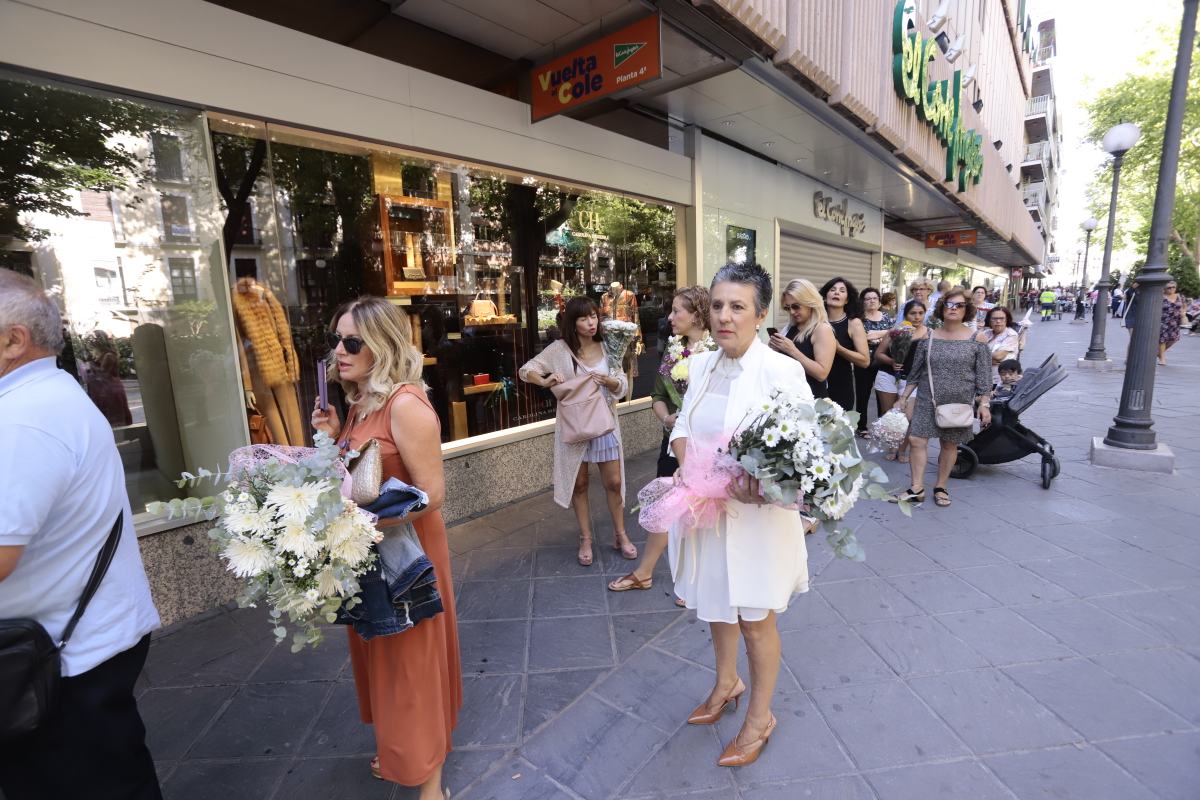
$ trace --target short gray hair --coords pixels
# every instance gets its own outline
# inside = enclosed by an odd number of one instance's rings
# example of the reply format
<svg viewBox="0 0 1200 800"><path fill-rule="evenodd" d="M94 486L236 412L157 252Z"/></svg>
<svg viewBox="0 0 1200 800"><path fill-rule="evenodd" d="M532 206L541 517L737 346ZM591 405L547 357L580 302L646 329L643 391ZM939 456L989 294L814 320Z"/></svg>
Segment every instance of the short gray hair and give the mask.
<svg viewBox="0 0 1200 800"><path fill-rule="evenodd" d="M0 331L19 324L28 330L34 345L57 354L61 352L64 346L61 317L58 308L33 279L9 269L0 268Z"/></svg>
<svg viewBox="0 0 1200 800"><path fill-rule="evenodd" d="M772 301L772 285L770 275L756 263L745 263L739 264L730 262L718 270L711 283L710 289L723 282L735 283L750 286L755 290L755 303L756 313L760 314L770 306Z"/></svg>

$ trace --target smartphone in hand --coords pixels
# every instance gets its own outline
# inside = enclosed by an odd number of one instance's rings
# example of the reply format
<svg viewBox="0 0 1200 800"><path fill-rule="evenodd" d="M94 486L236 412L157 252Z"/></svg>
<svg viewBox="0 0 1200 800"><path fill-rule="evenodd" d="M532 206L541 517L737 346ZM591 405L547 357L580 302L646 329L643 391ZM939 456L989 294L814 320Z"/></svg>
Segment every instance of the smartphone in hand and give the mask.
<svg viewBox="0 0 1200 800"><path fill-rule="evenodd" d="M317 378L318 404L321 411L328 411L328 395L327 366L325 359L319 359L316 364Z"/></svg>
<svg viewBox="0 0 1200 800"><path fill-rule="evenodd" d="M778 329L773 327L769 327L766 329L769 337L778 334Z"/></svg>

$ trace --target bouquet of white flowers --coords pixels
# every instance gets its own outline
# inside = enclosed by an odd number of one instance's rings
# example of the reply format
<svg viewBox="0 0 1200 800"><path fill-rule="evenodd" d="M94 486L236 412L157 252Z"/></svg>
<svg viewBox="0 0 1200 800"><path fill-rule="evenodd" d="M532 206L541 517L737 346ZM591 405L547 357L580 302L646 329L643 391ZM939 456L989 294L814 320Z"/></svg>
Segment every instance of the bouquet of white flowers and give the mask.
<svg viewBox="0 0 1200 800"><path fill-rule="evenodd" d="M690 376L688 360L692 355L717 349L712 336L707 334L698 341L685 344L682 336L674 335L669 338L665 356L659 368L660 374L669 379L666 383L668 393L677 409L682 405L682 395L686 390Z"/></svg>
<svg viewBox="0 0 1200 800"><path fill-rule="evenodd" d="M153 513L203 512L207 518L218 518L218 526L208 533L228 570L244 582L238 605L251 607L264 600L270 605L276 638L285 639L284 614L298 629L293 638L292 651L321 642L323 625L334 622L339 608L358 603L359 577L371 567L376 557L371 546L381 540L375 517L341 494L341 484L346 474L337 446L327 434L317 432L314 448L255 446L235 450L230 457L229 483L214 505L210 500L179 504L151 504L146 508ZM212 474L205 471L200 476L184 475L184 484Z"/></svg>
<svg viewBox="0 0 1200 800"><path fill-rule="evenodd" d="M814 516L828 532L827 540L836 555L858 561L866 557L851 530L839 527L839 523L862 496L879 500L887 500L887 475L877 465L863 459L859 453L855 435L855 423L837 403L827 399L810 400L777 389L758 409L758 416L729 442L728 452L746 472L758 479L764 498L784 506L797 505L803 513Z"/></svg>
<svg viewBox="0 0 1200 800"><path fill-rule="evenodd" d="M631 343L637 338L638 326L631 322L610 319L602 321L601 332L604 348L611 372L622 372L622 363L626 352Z"/></svg>
<svg viewBox="0 0 1200 800"><path fill-rule="evenodd" d="M894 451L902 444L908 432L909 420L900 407L895 407L869 425L870 441L873 450L880 451Z"/></svg>

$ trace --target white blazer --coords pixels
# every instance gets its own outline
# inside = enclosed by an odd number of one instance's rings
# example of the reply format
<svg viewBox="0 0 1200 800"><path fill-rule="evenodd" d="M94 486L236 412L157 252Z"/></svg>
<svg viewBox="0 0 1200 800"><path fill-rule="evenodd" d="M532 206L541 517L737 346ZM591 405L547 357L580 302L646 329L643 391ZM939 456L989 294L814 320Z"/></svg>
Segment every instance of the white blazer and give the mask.
<svg viewBox="0 0 1200 800"><path fill-rule="evenodd" d="M725 534L730 600L734 607L773 609L784 608L793 594L808 591L809 580L803 523L798 512L767 505L746 505L730 499L727 504ZM756 338L741 359L742 373L732 383L725 411L725 430L736 431L756 417L751 409L766 400L775 388L782 388L807 398L813 398L800 362L772 350ZM690 383L670 439L689 438L691 417L705 392L721 350L694 355L689 361ZM679 581L680 547L686 547L687 534L676 527L669 532L669 557L673 577Z"/></svg>

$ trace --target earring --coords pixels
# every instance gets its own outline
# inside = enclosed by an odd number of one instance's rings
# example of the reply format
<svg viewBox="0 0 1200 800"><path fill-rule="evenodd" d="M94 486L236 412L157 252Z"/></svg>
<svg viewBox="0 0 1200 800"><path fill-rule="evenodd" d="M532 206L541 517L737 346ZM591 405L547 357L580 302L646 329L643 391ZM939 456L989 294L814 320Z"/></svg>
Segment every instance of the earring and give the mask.
<svg viewBox="0 0 1200 800"><path fill-rule="evenodd" d="M756 325L756 331L762 330L760 325Z"/></svg>

